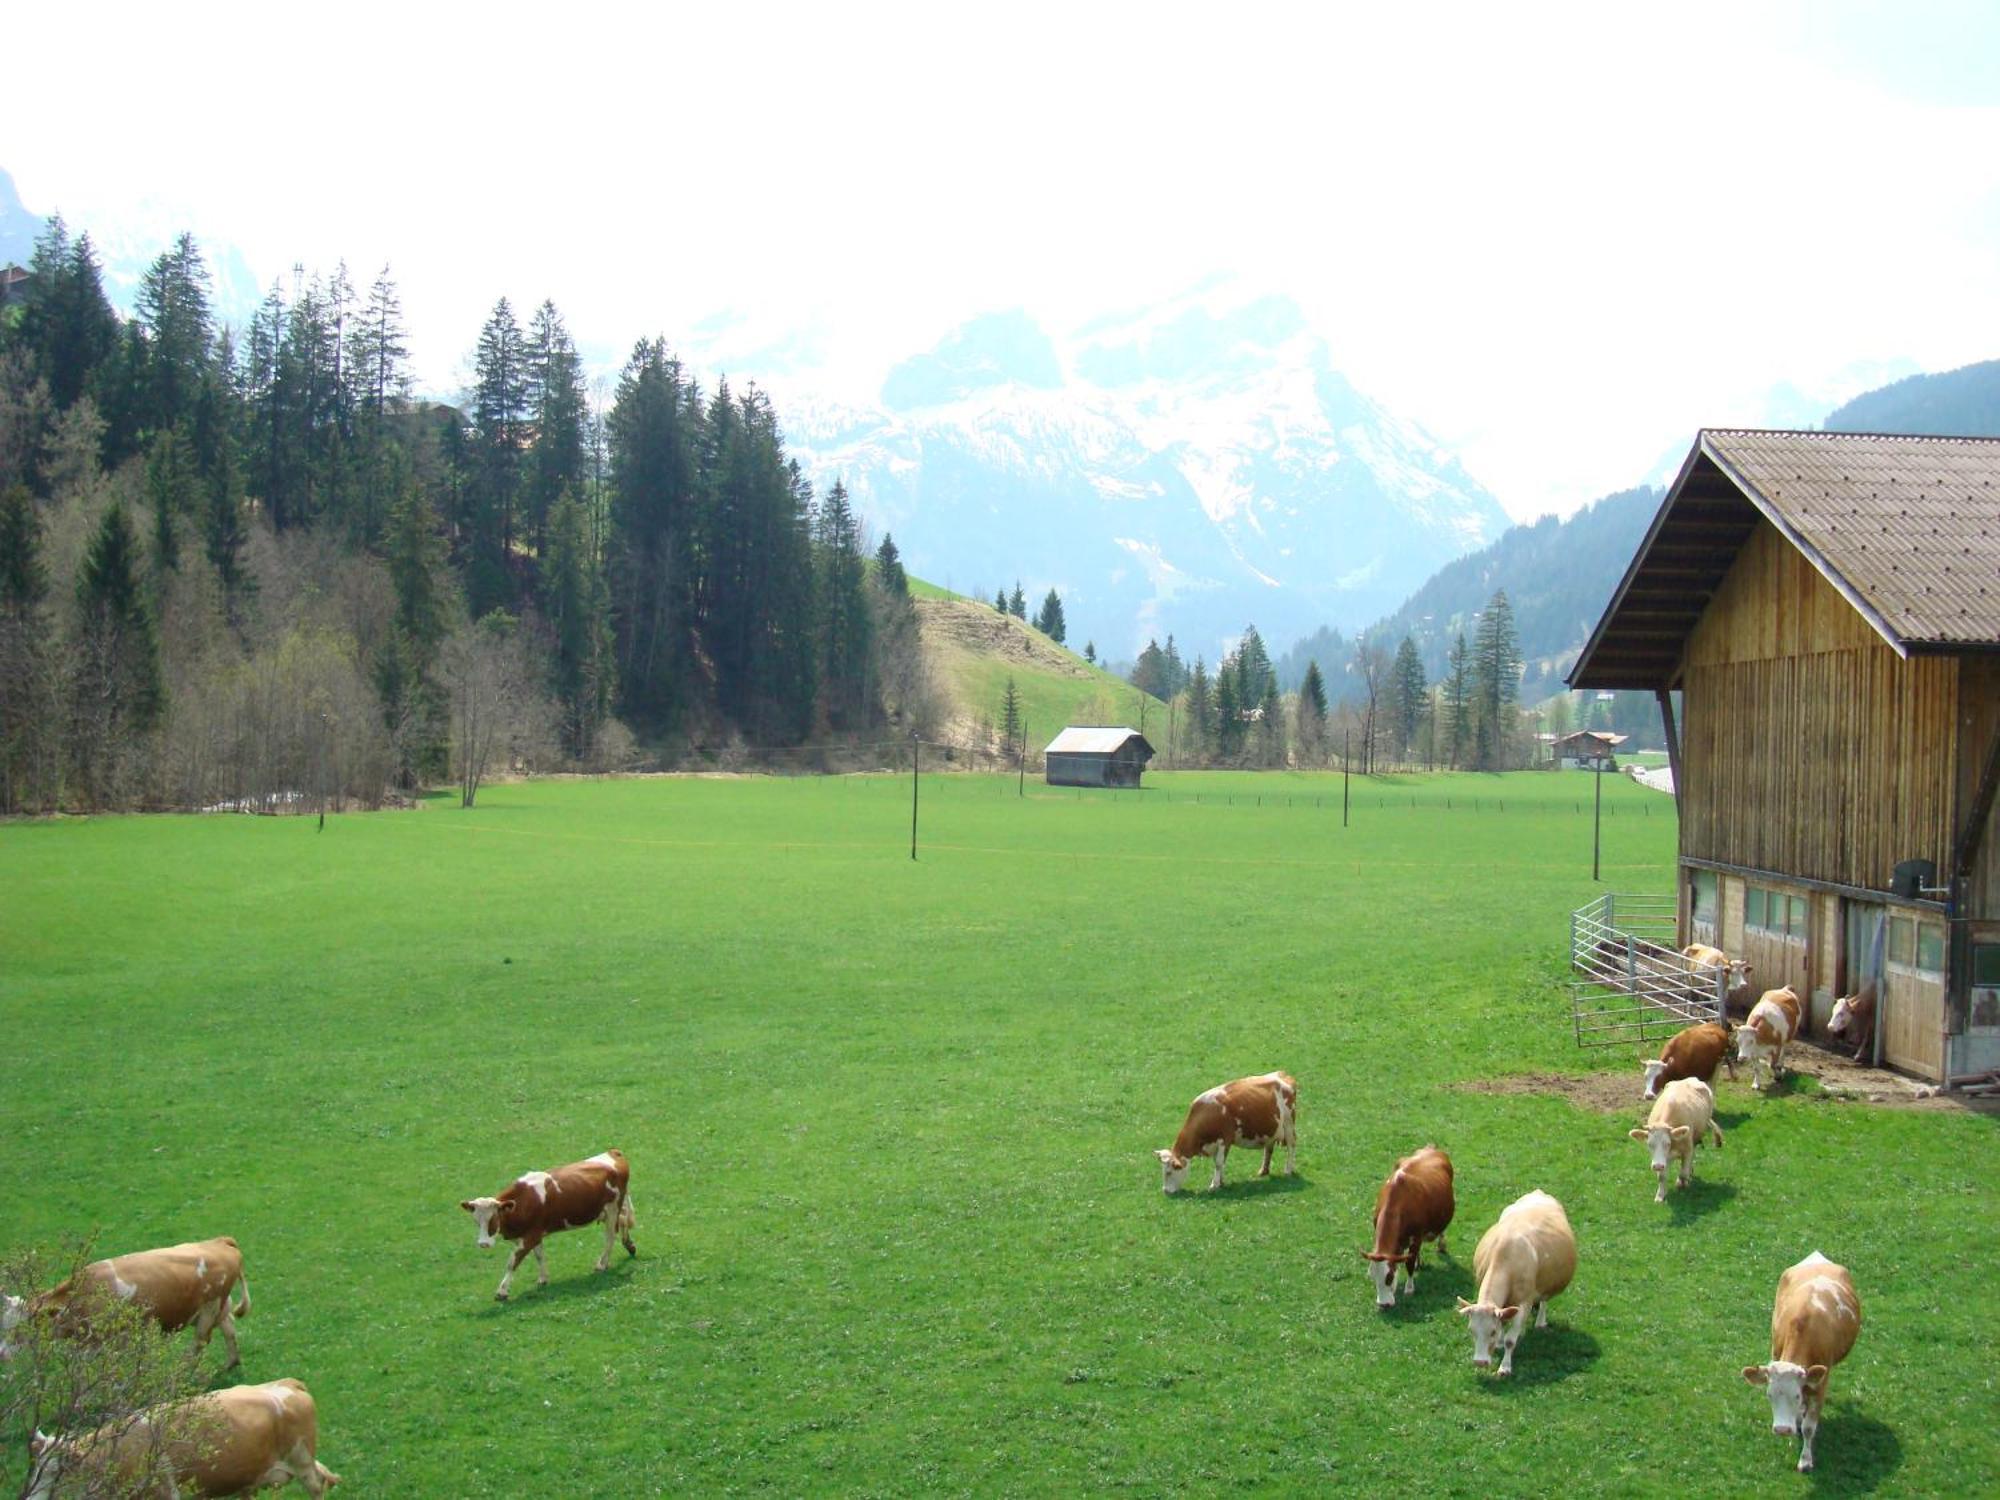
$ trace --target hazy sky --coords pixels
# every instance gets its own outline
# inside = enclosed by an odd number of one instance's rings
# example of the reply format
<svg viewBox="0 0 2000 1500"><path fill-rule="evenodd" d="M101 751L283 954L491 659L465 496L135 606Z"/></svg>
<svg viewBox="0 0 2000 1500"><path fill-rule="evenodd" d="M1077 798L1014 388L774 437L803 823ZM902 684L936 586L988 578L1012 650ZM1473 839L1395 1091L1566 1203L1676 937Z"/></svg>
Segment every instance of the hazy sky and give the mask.
<svg viewBox="0 0 2000 1500"><path fill-rule="evenodd" d="M239 246L262 281L345 258L358 285L392 264L427 385L452 390L484 316L502 293L522 312L550 296L585 345L617 350L654 331L678 342L723 311L812 340L830 394L866 396L890 364L977 312L1022 305L1054 330L1231 272L1299 299L1355 382L1453 445L1516 516L1569 507L1637 479L1698 424L1766 420L1773 386L1838 400L1901 362L1936 370L2000 354L2000 4L1465 5L765 4L753 6L329 6L20 7L8 17L0 154L27 206L85 228L137 219Z"/></svg>

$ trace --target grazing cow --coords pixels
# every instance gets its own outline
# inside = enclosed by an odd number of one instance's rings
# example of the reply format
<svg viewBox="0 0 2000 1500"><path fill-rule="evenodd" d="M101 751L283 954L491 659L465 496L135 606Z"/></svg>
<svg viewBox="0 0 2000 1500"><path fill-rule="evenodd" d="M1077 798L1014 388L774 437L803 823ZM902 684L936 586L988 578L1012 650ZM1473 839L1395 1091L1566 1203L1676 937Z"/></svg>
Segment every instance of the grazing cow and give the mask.
<svg viewBox="0 0 2000 1500"><path fill-rule="evenodd" d="M1379 1191L1374 1220L1374 1248L1361 1254L1369 1262L1378 1307L1394 1307L1397 1273L1400 1266L1405 1294L1414 1292L1422 1241L1433 1240L1442 1254L1447 1250L1443 1239L1454 1215L1453 1170L1448 1155L1434 1145L1428 1145L1400 1160Z"/></svg>
<svg viewBox="0 0 2000 1500"><path fill-rule="evenodd" d="M1516 1345L1524 1332L1529 1311L1534 1310L1536 1327L1547 1327L1547 1303L1569 1285L1577 1265L1574 1235L1558 1200L1536 1189L1512 1203L1482 1237L1475 1248L1474 1271L1479 1285L1477 1302L1458 1301L1458 1312L1468 1318L1474 1341L1473 1364L1481 1369L1491 1366L1496 1335L1503 1354L1496 1374L1509 1375Z"/></svg>
<svg viewBox="0 0 2000 1500"><path fill-rule="evenodd" d="M1265 1152L1258 1177L1270 1175L1274 1146L1283 1145L1286 1150L1285 1172L1293 1172L1296 1146L1296 1085L1287 1073L1275 1072L1240 1079L1207 1090L1195 1099L1172 1147L1154 1152L1163 1167L1163 1192L1173 1195L1184 1183L1191 1160L1198 1155L1212 1156L1214 1165L1210 1191L1222 1186L1226 1155L1231 1145L1262 1146Z"/></svg>
<svg viewBox="0 0 2000 1500"><path fill-rule="evenodd" d="M1750 1383L1766 1387L1772 1407L1774 1434L1789 1437L1796 1432L1803 1441L1797 1469L1806 1473L1814 1468L1813 1447L1832 1367L1845 1358L1855 1344L1861 1324L1860 1304L1848 1271L1816 1251L1781 1274L1772 1317L1771 1363L1743 1368L1742 1375Z"/></svg>
<svg viewBox="0 0 2000 1500"><path fill-rule="evenodd" d="M1658 1058L1642 1062L1644 1077L1643 1099L1652 1100L1664 1085L1679 1079L1698 1078L1712 1087L1717 1065L1726 1066L1730 1079L1736 1078L1731 1045L1733 1028L1724 1023L1706 1022L1683 1029L1665 1042Z"/></svg>
<svg viewBox="0 0 2000 1500"><path fill-rule="evenodd" d="M601 1221L605 1229L604 1247L594 1269L607 1271L614 1239L620 1238L630 1255L637 1256L631 1233L635 1223L629 1195L629 1166L623 1154L614 1148L581 1162L552 1170L526 1172L499 1195L462 1201L460 1207L474 1216L479 1247L492 1247L498 1237L518 1242L496 1291L495 1300L507 1301L512 1274L531 1251L537 1260L539 1286L549 1283L543 1241L547 1235Z"/></svg>
<svg viewBox="0 0 2000 1500"><path fill-rule="evenodd" d="M201 1395L170 1408L153 1410L69 1440L36 1433L30 1443L30 1483L23 1500L48 1500L66 1475L79 1475L145 1485L144 1494L232 1496L284 1486L296 1478L310 1496L318 1497L341 1479L316 1460L317 1426L314 1400L302 1382L288 1378L257 1385L240 1385ZM150 1483L159 1465L168 1471L164 1492ZM166 1433L154 1431L164 1422Z"/></svg>
<svg viewBox="0 0 2000 1500"><path fill-rule="evenodd" d="M1736 1031L1737 1059L1751 1068L1753 1090L1759 1089L1758 1071L1761 1066L1773 1081L1781 1074L1784 1048L1797 1035L1801 1010L1799 996L1789 986L1765 992L1751 1011L1744 1025Z"/></svg>
<svg viewBox="0 0 2000 1500"><path fill-rule="evenodd" d="M1837 998L1826 1028L1829 1035L1840 1037L1855 1044L1851 1060L1859 1062L1872 1047L1877 1007L1877 984L1871 978L1854 995Z"/></svg>
<svg viewBox="0 0 2000 1500"><path fill-rule="evenodd" d="M1710 1134L1719 1150L1723 1144L1723 1134L1714 1121L1714 1096L1708 1084L1697 1078L1681 1078L1665 1085L1651 1111L1645 1128L1630 1129L1629 1138L1649 1145L1652 1169L1657 1179L1656 1203L1667 1200L1667 1172L1671 1162L1679 1161L1679 1185L1684 1188L1691 1184L1693 1150Z"/></svg>
<svg viewBox="0 0 2000 1500"><path fill-rule="evenodd" d="M0 1340L27 1317L48 1316L75 1321L87 1316L86 1305L91 1295L131 1302L149 1312L168 1334L193 1323L197 1352L203 1350L213 1333L220 1329L230 1356L224 1369L235 1368L241 1361L234 1319L248 1315L250 1299L238 1242L227 1236L95 1261L51 1290L30 1298L9 1296L0 1301ZM0 1342L0 1358L9 1352L7 1344ZM239 1297L233 1308L230 1301L232 1291Z"/></svg>

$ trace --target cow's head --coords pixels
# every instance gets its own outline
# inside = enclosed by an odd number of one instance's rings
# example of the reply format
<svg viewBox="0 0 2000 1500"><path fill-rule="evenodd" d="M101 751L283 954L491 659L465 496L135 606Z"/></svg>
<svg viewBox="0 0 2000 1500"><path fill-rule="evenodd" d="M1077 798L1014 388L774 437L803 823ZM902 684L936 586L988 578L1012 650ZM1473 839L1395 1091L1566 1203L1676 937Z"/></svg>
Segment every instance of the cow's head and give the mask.
<svg viewBox="0 0 2000 1500"><path fill-rule="evenodd" d="M1642 1098L1650 1100L1655 1097L1658 1091L1660 1077L1666 1066L1664 1059L1656 1058L1645 1060L1642 1064L1644 1082Z"/></svg>
<svg viewBox="0 0 2000 1500"><path fill-rule="evenodd" d="M1774 1361L1767 1365L1745 1367L1742 1372L1747 1382L1766 1387L1772 1408L1773 1430L1776 1435L1788 1437L1800 1434L1807 1419L1812 1415L1809 1400L1823 1396L1829 1368L1819 1363L1808 1367L1785 1361Z"/></svg>
<svg viewBox="0 0 2000 1500"><path fill-rule="evenodd" d="M1170 1195L1178 1191L1185 1182L1189 1166L1189 1159L1181 1156L1169 1149L1160 1149L1154 1153L1163 1166L1163 1192Z"/></svg>
<svg viewBox="0 0 2000 1500"><path fill-rule="evenodd" d="M489 1248L495 1244L509 1203L503 1198L481 1197L462 1201L460 1207L472 1215L476 1223L478 1247Z"/></svg>
<svg viewBox="0 0 2000 1500"><path fill-rule="evenodd" d="M1492 1366L1497 1347L1504 1363L1509 1357L1520 1336L1523 1310L1518 1306L1499 1307L1489 1303L1471 1303L1460 1297L1457 1309L1460 1315L1467 1318L1474 1340L1473 1365L1482 1369Z"/></svg>
<svg viewBox="0 0 2000 1500"><path fill-rule="evenodd" d="M1370 1274L1374 1284L1376 1305L1382 1309L1395 1306L1394 1285L1398 1266L1406 1261L1407 1256L1369 1251L1360 1253L1370 1264Z"/></svg>
<svg viewBox="0 0 2000 1500"><path fill-rule="evenodd" d="M1646 1142L1649 1150L1652 1169L1664 1188L1666 1175L1672 1165L1674 1149L1690 1141L1692 1133L1688 1125L1650 1125L1645 1128L1633 1128L1628 1133L1630 1139Z"/></svg>

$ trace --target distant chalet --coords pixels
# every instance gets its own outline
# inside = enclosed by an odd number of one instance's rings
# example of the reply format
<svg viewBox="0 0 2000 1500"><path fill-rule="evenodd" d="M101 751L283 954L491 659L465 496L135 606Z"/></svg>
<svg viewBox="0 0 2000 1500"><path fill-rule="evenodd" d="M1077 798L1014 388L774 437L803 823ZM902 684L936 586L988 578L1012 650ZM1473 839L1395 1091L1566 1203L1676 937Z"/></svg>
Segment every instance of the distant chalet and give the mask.
<svg viewBox="0 0 2000 1500"><path fill-rule="evenodd" d="M1064 729L1045 749L1046 779L1048 784L1087 787L1138 788L1144 766L1156 752L1142 735L1126 726L1071 726Z"/></svg>
<svg viewBox="0 0 2000 1500"><path fill-rule="evenodd" d="M2000 772L2000 439L1776 431L1703 430L1568 680L1577 689L1651 689L1662 707L1680 818L1680 940L1708 942L1754 963L1756 989L1790 984L1808 1002L1807 1033L1825 1024L1833 998L1876 980L1884 1060L1931 1080L2000 1066L2000 838L1992 827ZM1678 690L1683 721L1676 735L1673 692Z"/></svg>
<svg viewBox="0 0 2000 1500"><path fill-rule="evenodd" d="M1628 736L1604 731L1584 730L1550 740L1550 757L1560 767L1578 769L1616 769L1615 749L1627 741Z"/></svg>

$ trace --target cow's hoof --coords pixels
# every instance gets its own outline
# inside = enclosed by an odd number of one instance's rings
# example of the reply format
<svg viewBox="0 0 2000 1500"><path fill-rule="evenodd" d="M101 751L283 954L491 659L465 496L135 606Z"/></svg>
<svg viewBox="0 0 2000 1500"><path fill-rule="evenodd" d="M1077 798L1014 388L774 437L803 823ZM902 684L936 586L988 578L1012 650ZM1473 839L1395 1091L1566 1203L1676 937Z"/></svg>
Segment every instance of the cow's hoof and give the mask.
<svg viewBox="0 0 2000 1500"><path fill-rule="evenodd" d="M627 1251L629 1258L636 1258L637 1254L636 1246L627 1241L624 1247Z"/></svg>
<svg viewBox="0 0 2000 1500"><path fill-rule="evenodd" d="M504 1303L509 1300L509 1294L504 1291L497 1291L494 1295L494 1301Z"/></svg>

